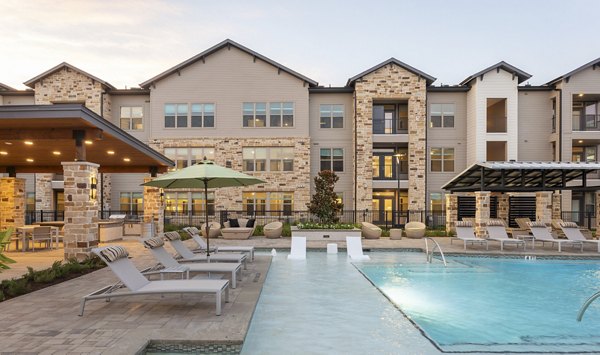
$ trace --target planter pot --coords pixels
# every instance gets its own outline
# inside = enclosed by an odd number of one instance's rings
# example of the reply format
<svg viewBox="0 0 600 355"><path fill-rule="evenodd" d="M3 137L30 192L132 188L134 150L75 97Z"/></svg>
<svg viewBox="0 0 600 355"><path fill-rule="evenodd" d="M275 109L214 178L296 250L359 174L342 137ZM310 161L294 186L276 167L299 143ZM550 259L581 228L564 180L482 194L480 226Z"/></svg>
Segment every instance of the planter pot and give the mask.
<svg viewBox="0 0 600 355"><path fill-rule="evenodd" d="M292 229L292 236L301 236L306 237L307 240L337 241L345 241L347 236L354 236L361 237L361 229Z"/></svg>

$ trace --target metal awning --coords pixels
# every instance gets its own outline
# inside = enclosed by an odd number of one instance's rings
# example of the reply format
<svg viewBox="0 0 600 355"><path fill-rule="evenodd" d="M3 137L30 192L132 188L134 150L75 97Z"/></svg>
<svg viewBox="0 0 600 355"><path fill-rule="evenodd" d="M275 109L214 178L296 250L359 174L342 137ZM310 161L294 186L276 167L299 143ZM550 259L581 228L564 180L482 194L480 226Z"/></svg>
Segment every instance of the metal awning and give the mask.
<svg viewBox="0 0 600 355"><path fill-rule="evenodd" d="M446 184L442 188L451 192L466 192L481 191L504 192L528 192L562 190L600 190L600 185L588 186L587 181L587 174L600 169L600 163L592 162L526 162L508 161L506 162L482 162L473 164ZM581 184L567 184L574 180L580 180Z"/></svg>

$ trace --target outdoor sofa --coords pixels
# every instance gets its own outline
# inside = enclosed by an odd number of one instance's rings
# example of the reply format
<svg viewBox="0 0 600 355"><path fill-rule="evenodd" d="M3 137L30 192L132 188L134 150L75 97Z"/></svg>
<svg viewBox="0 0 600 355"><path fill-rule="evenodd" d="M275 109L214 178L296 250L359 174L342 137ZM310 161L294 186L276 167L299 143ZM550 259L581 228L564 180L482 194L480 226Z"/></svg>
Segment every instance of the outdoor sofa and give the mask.
<svg viewBox="0 0 600 355"><path fill-rule="evenodd" d="M224 223L224 228L221 229L221 233L224 239L249 239L253 235L255 227L255 222L256 221L242 218L237 219L230 219ZM232 226L234 220L238 222L239 227ZM249 221L252 221L252 226L247 226Z"/></svg>

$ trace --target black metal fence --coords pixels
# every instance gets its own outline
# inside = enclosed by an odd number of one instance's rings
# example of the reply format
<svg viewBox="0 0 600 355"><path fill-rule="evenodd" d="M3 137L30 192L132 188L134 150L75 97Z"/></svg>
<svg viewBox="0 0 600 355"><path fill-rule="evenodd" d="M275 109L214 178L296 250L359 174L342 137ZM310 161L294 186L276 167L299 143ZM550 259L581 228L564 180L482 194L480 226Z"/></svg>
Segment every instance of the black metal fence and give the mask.
<svg viewBox="0 0 600 355"><path fill-rule="evenodd" d="M562 217L563 221L575 222L580 226L584 226L589 229L596 229L596 216L595 212L585 211L562 211Z"/></svg>

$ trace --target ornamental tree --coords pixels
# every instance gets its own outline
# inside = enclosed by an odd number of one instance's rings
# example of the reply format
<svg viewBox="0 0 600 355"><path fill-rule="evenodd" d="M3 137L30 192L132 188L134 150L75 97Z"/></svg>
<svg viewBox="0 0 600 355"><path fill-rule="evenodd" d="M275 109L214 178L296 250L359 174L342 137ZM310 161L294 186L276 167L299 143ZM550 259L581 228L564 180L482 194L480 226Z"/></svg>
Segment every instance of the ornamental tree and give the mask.
<svg viewBox="0 0 600 355"><path fill-rule="evenodd" d="M311 199L311 202L307 205L309 212L317 217L320 223L336 223L339 219L338 214L343 210L343 204L338 202L336 193L334 191L335 183L340 179L333 171L327 170L323 170L314 178L315 186L315 192Z"/></svg>

